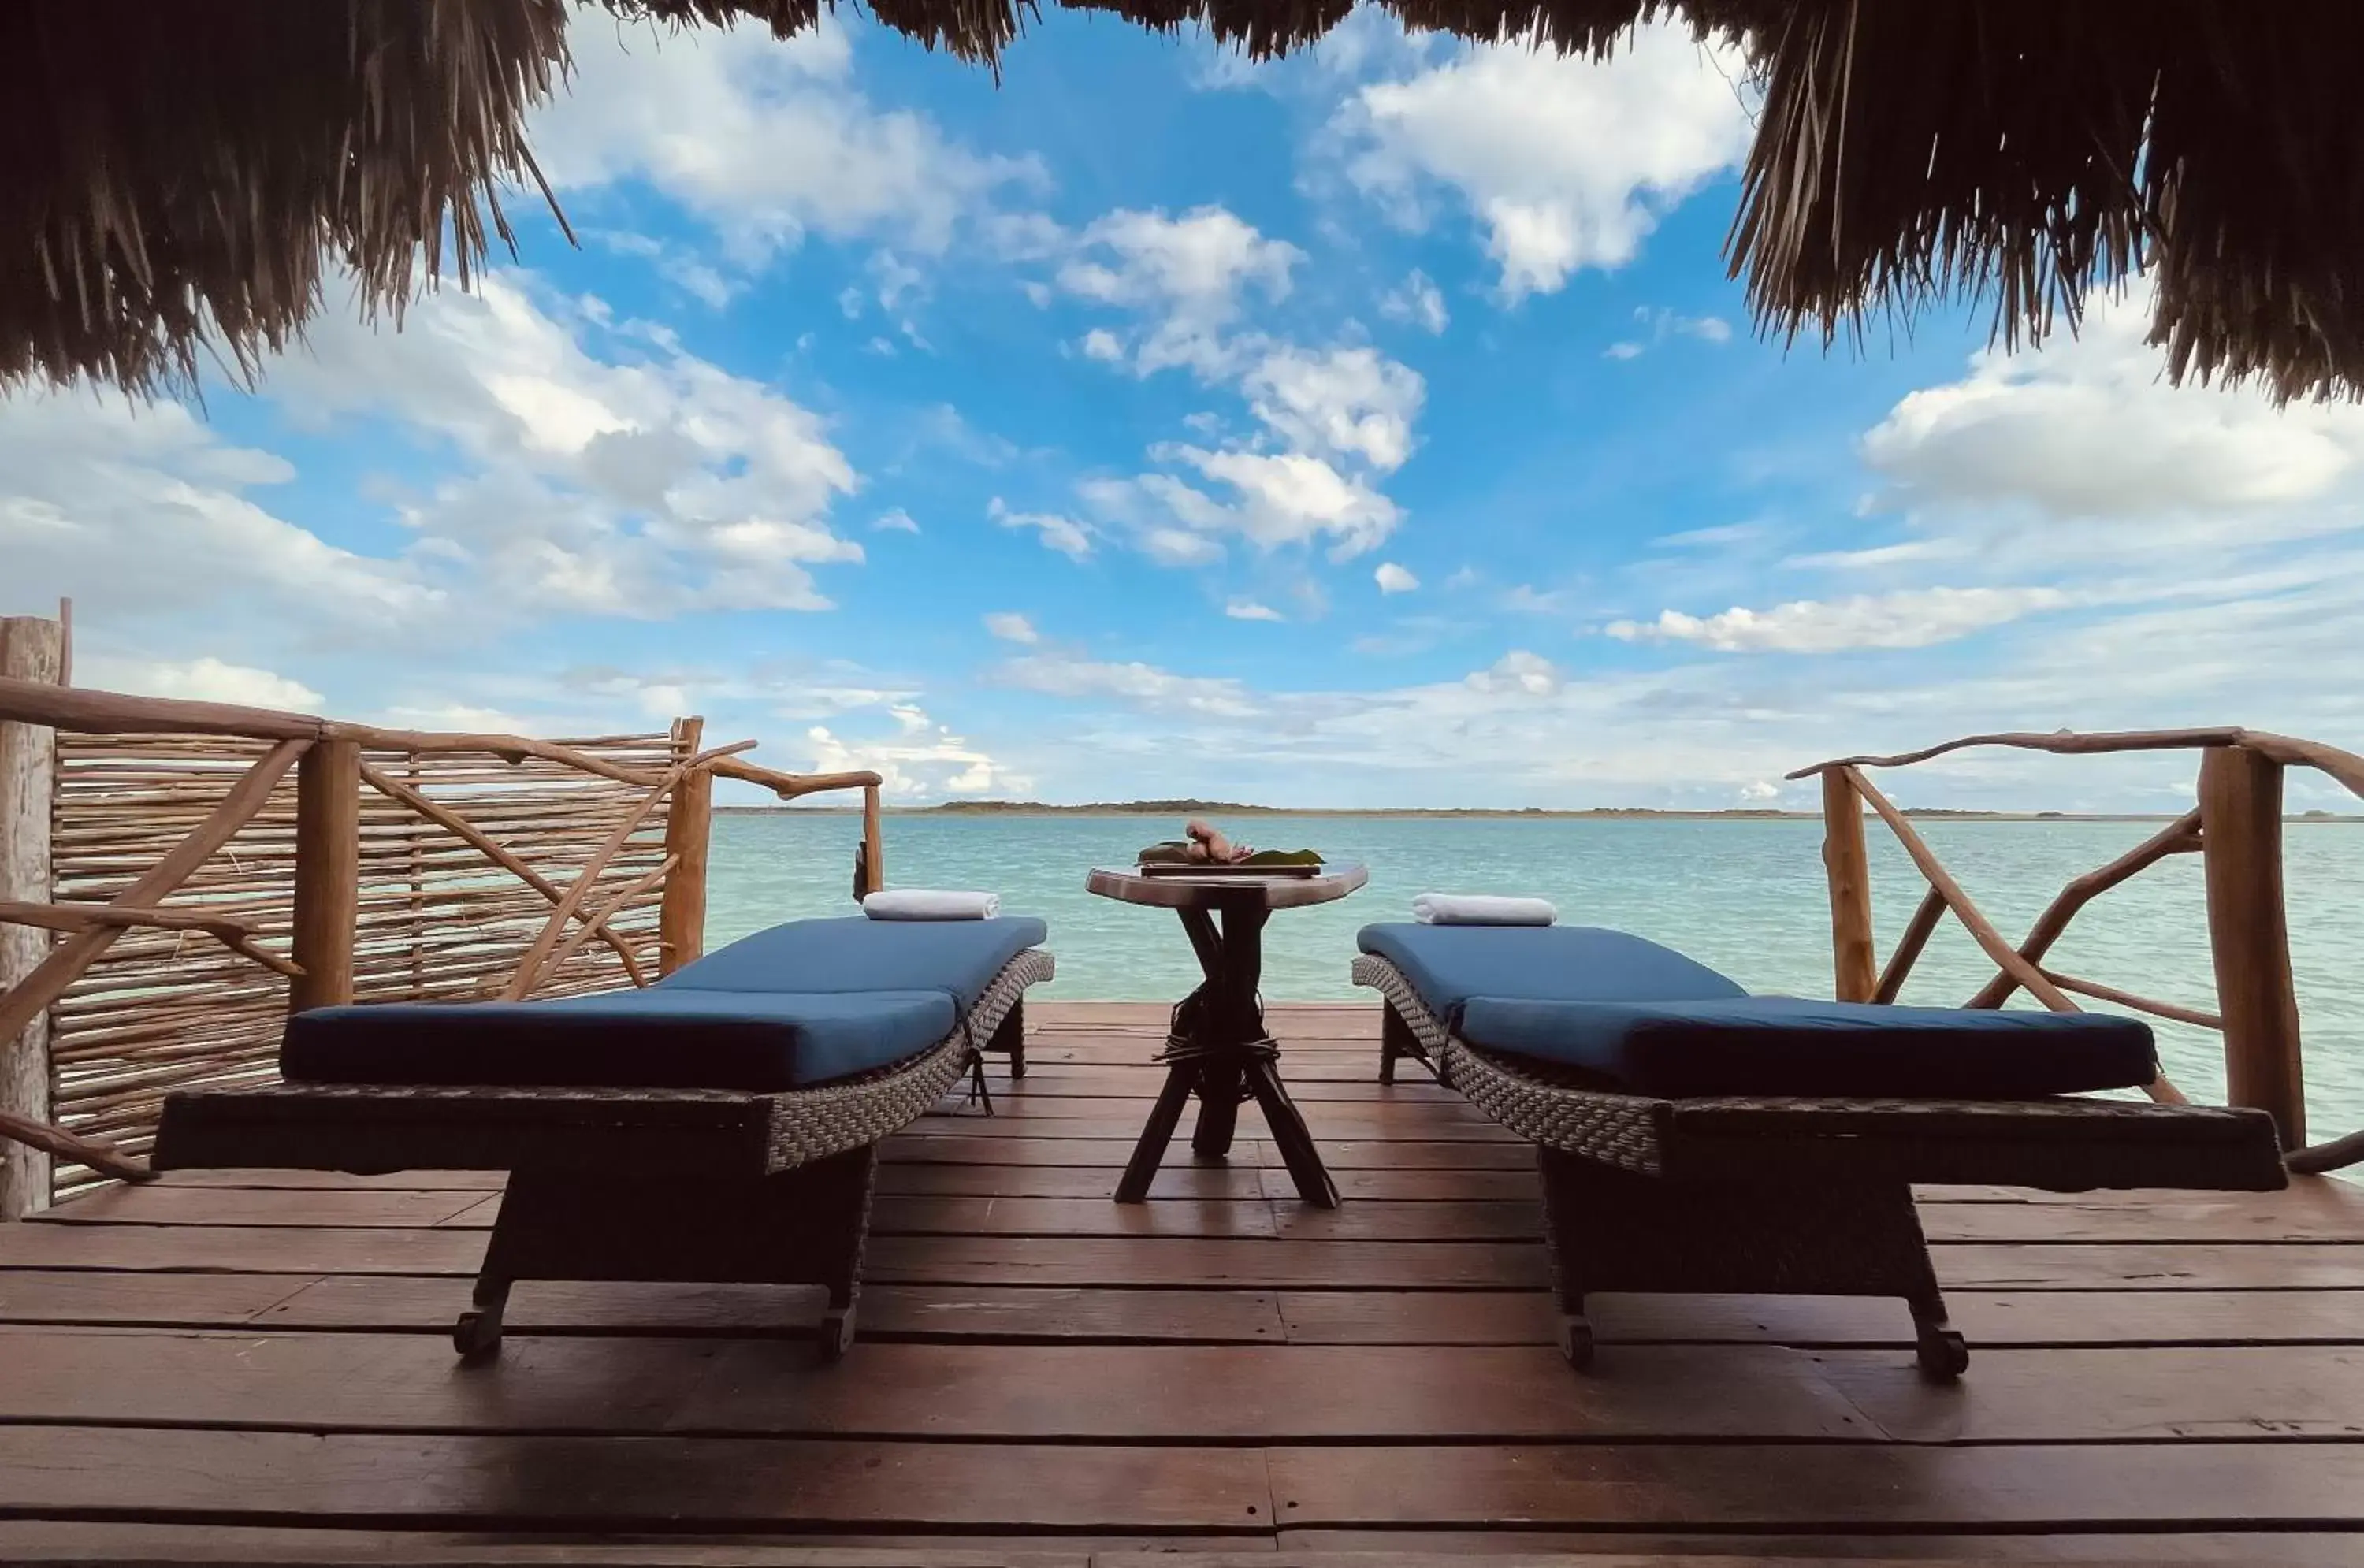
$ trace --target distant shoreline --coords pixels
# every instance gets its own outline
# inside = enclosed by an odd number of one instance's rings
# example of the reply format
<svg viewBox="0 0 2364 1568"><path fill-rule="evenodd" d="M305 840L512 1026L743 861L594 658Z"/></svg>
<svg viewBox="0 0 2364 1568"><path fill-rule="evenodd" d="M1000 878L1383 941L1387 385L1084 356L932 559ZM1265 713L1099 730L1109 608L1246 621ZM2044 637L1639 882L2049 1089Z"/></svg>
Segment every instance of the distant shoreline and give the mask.
<svg viewBox="0 0 2364 1568"><path fill-rule="evenodd" d="M1511 808L1285 808L1218 802L1174 801L1061 806L1040 803L964 802L925 806L886 806L886 816L998 819L1077 817L1174 818L1189 817L1574 821L1821 821L1822 813L1756 808L1694 810L1629 807L1573 809ZM1906 806L1902 815L1917 820L2007 822L2169 822L2180 813L2082 813L2050 811L2013 812ZM791 814L854 815L857 807L797 806L715 806L715 815L758 816ZM2286 825L2364 824L2364 816L2311 812L2284 817Z"/></svg>

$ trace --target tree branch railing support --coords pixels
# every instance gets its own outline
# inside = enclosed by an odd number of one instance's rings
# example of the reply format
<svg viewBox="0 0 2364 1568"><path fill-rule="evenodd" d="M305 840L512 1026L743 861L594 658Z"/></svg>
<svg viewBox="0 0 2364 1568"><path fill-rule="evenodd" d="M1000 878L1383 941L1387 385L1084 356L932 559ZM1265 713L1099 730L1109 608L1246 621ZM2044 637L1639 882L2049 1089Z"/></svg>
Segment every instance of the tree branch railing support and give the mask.
<svg viewBox="0 0 2364 1568"><path fill-rule="evenodd" d="M39 860L38 875L0 875L0 1219L47 1203L52 1158L75 1162L109 1177L137 1181L150 1174L144 1162L52 1123L47 1020L52 1006L127 929L199 931L289 982L290 1010L352 1001L362 875L362 790L366 787L445 831L541 895L552 907L502 993L529 996L589 942L605 942L634 985L650 979L611 922L657 894L659 972L668 973L700 954L715 775L753 783L785 801L824 791L864 790L863 869L874 886L884 878L877 773L790 775L742 759L753 741L701 749L703 720L677 720L666 767L630 766L565 743L508 735L434 734L346 724L299 714L66 688L55 683L63 657L25 657L14 619L0 621L0 872ZM57 904L51 894L49 829L57 730L104 736L206 736L273 742L186 837L107 904ZM563 888L451 808L364 762L367 751L412 754L481 752L515 765L534 759L645 790ZM291 767L296 772L293 915L285 957L256 943L254 927L202 901L169 908L162 903L265 808ZM598 881L639 828L662 807L665 844L655 863L606 888ZM58 623L38 622L55 642Z"/></svg>
<svg viewBox="0 0 2364 1568"><path fill-rule="evenodd" d="M1795 771L1790 779L1821 776L1825 815L1825 844L1839 996L1893 1003L1944 911L1957 915L1998 970L1966 1006L1996 1008L2023 988L2053 1010L2077 1010L2070 992L2222 1034L2229 1104L2265 1110L2274 1118L2292 1170L2317 1173L2364 1161L2364 1129L2314 1146L2307 1146L2301 1020L2290 955L2283 870L2283 774L2290 766L2310 766L2364 796L2364 757L2327 745L2268 732L2224 728L2097 734L2013 732L1968 737L1911 752L1836 759ZM1974 746L2002 746L2072 755L2192 749L2201 751L2197 806L2119 858L2071 881L2040 915L2024 940L2013 948L1977 909L1902 813L1863 776L1863 768L1903 766ZM2046 968L2042 960L2090 901L2171 855L2202 855L2216 1011L2165 1002ZM1884 969L1867 985L1870 900L1860 817L1866 804L1888 824L1931 887ZM2183 1098L2163 1076L2150 1088L2154 1098Z"/></svg>

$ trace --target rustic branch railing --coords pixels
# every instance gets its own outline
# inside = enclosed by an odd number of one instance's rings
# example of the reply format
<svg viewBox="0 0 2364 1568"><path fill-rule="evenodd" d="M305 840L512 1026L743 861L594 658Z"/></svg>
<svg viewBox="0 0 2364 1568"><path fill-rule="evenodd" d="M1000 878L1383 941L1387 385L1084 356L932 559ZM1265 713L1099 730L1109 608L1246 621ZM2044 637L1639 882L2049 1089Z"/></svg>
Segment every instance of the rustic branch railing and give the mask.
<svg viewBox="0 0 2364 1568"><path fill-rule="evenodd" d="M2022 988L2054 1011L2079 1011L2071 993L2221 1033L2225 1040L2228 1101L2273 1115L2293 1171L2324 1172L2364 1160L2364 1129L2327 1142L2306 1145L2299 1015L2289 952L2281 861L2282 773L2289 766L2313 767L2364 796L2364 757L2320 743L2237 727L2113 733L2002 733L1973 736L1897 755L1837 758L1790 774L1822 779L1836 991L1841 999L1893 1003L1945 913L1958 919L1998 971L1965 1005L1997 1008ZM1865 776L1863 769L1901 767L1979 745L2079 755L2182 749L2202 751L2198 806L2136 848L2068 883L2015 947L1982 914L1901 811ZM2042 960L2090 901L2175 854L2202 854L2209 931L2218 1002L2215 1012L2159 1000L2046 968ZM1886 965L1876 965L1863 817L1867 806L1890 828L1929 886ZM2156 1099L2179 1102L2184 1097L2163 1075L2148 1088Z"/></svg>
<svg viewBox="0 0 2364 1568"><path fill-rule="evenodd" d="M559 995L648 981L700 953L714 776L759 784L785 801L833 789L864 792L863 878L873 887L883 878L878 774L864 772L795 776L744 761L753 741L701 747L702 720L677 720L670 735L572 740L397 730L256 708L123 695L0 675L0 726L54 732L39 896L0 887L0 929L36 930L48 944L37 962L0 979L0 1139L72 1164L0 1189L1 1208L36 1207L55 1190L102 1177L137 1180L161 1097L174 1086L267 1078L274 1070L277 1020L288 1010L350 1001ZM9 1083L39 1084L41 1093L7 1096ZM217 957L187 954L192 935Z"/></svg>

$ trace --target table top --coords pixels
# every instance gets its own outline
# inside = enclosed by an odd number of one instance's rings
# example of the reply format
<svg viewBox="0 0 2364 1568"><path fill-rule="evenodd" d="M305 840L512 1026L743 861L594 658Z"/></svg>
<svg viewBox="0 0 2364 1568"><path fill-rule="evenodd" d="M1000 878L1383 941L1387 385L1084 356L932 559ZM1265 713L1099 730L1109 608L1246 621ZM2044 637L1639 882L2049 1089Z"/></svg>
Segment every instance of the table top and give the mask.
<svg viewBox="0 0 2364 1568"><path fill-rule="evenodd" d="M1128 903L1180 909L1255 906L1277 909L1321 904L1344 897L1366 884L1368 872L1357 862L1332 862L1317 875L1177 874L1144 875L1131 868L1093 868L1087 876L1087 892Z"/></svg>

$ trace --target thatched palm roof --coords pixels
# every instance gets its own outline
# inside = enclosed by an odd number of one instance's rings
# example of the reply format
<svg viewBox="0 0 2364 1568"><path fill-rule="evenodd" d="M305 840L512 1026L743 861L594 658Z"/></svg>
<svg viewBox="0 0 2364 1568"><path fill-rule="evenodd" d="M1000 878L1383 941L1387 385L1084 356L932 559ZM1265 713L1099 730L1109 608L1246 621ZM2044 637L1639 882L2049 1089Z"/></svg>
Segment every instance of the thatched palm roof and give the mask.
<svg viewBox="0 0 2364 1568"><path fill-rule="evenodd" d="M1777 335L1844 333L1864 318L1968 293L1992 300L1999 336L2015 343L2074 320L2089 290L2145 268L2156 281L2156 330L2174 378L2259 379L2279 396L2364 395L2364 130L2347 110L2347 81L2364 47L2364 3L2323 0L1379 0L1408 24L1481 39L1528 37L1562 50L1608 51L1638 20L1662 14L1740 43L1763 81L1765 107L1728 252L1763 328ZM82 0L0 10L0 383L85 377L143 389L190 377L206 343L241 367L286 340L318 305L324 270L351 269L368 309L396 309L449 258L463 280L505 225L496 189L538 180L520 130L528 108L563 79L567 0ZM1346 0L1057 0L1168 29L1196 23L1260 57L1310 42L1345 16ZM990 63L1036 18L1029 0L874 0L877 17L931 46ZM694 27L752 17L783 36L814 24L820 0L596 0L608 10Z"/></svg>

